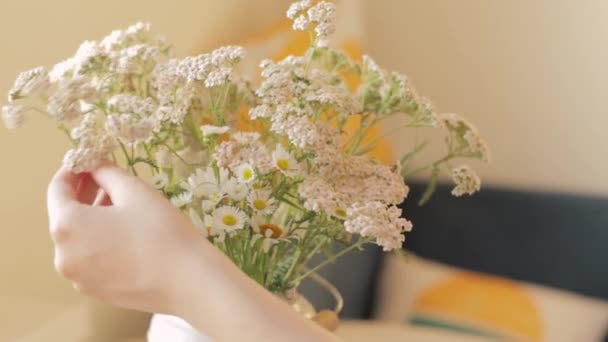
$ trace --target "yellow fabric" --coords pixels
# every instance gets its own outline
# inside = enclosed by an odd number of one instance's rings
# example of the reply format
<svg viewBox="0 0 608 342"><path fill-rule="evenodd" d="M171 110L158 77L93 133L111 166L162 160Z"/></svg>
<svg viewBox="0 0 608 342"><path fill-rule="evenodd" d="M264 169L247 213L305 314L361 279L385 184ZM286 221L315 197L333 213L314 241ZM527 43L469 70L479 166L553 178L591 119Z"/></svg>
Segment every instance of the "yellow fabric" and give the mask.
<svg viewBox="0 0 608 342"><path fill-rule="evenodd" d="M521 338L532 341L543 341L542 323L540 314L532 299L525 289L514 282L506 279L470 273L463 272L453 274L448 278L422 291L413 304L415 313L429 315L446 319L453 322L461 323L466 326L479 327L483 330L490 329L499 332L503 335Z"/></svg>
<svg viewBox="0 0 608 342"><path fill-rule="evenodd" d="M379 320L403 323L408 322L417 326L432 327L436 329L458 331L468 336L479 335L511 341L536 341L559 342L582 341L600 341L605 334L608 323L608 301L585 297L566 291L483 273L469 271L425 259L408 252L407 262L402 256L392 255L385 257L378 288L375 316Z"/></svg>

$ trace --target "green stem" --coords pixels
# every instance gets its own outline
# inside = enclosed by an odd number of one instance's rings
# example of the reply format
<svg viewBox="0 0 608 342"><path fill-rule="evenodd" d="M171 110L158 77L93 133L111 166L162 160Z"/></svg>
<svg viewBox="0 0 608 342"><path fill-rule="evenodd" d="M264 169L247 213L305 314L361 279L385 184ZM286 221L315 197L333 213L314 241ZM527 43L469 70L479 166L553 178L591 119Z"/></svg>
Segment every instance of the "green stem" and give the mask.
<svg viewBox="0 0 608 342"><path fill-rule="evenodd" d="M119 145L124 155L127 160L127 163L130 168L132 173L136 176L138 176L138 174L134 167L131 157L128 152L126 148L123 143L119 141Z"/></svg>
<svg viewBox="0 0 608 342"><path fill-rule="evenodd" d="M284 277L284 280L290 279L289 278L295 269L298 264L300 263L301 257L303 253L301 249L297 249L296 252L296 257L290 267L286 273Z"/></svg>
<svg viewBox="0 0 608 342"><path fill-rule="evenodd" d="M309 260L325 245L320 243L316 245L305 255L304 260L304 261L308 261Z"/></svg>
<svg viewBox="0 0 608 342"><path fill-rule="evenodd" d="M228 100L228 96L230 89L230 83L227 82L224 87L225 87L225 89L222 97L221 114L221 120L219 123L219 125L225 125L225 119L223 114L225 113L227 98Z"/></svg>
<svg viewBox="0 0 608 342"><path fill-rule="evenodd" d="M190 166L190 164L183 159L176 151L165 142L160 140L161 140L158 134L154 133L155 137L160 141L160 146L161 145L165 147L177 158L183 163L187 166Z"/></svg>
<svg viewBox="0 0 608 342"><path fill-rule="evenodd" d="M429 169L436 168L442 164L443 163L448 161L457 156L457 155L451 153L429 165L425 166L415 169L414 170L409 172L404 175L404 178L407 178L417 173L425 171Z"/></svg>
<svg viewBox="0 0 608 342"><path fill-rule="evenodd" d="M301 275L294 279L293 283L298 283L313 273L316 273L317 271L331 263L333 263L340 257L360 247L364 244L369 242L372 240L362 238L352 245L348 247L341 250L341 251L334 255L334 257L330 259L327 259Z"/></svg>
<svg viewBox="0 0 608 342"><path fill-rule="evenodd" d="M201 147L201 148L205 149L205 146L202 139L201 134L200 128L195 126L194 121L193 115L191 112L188 116L188 120L187 124L189 127L193 136L196 141Z"/></svg>
<svg viewBox="0 0 608 342"><path fill-rule="evenodd" d="M71 133L69 129L66 127L62 125L61 124L60 128L66 135L73 146L76 146L76 141L71 137Z"/></svg>
<svg viewBox="0 0 608 342"><path fill-rule="evenodd" d="M372 150L376 147L375 145L381 141L383 139L395 133L396 133L404 128L411 127L412 123L408 123L393 129L382 135L374 139L360 150L356 150L353 154L357 155L360 154L360 151L368 151Z"/></svg>
<svg viewBox="0 0 608 342"><path fill-rule="evenodd" d="M156 172L158 172L158 167L150 158L150 160L143 158L136 158L132 160L132 164L135 165L140 164L138 163L143 163L147 165L151 168Z"/></svg>
<svg viewBox="0 0 608 342"><path fill-rule="evenodd" d="M354 154L358 147L361 142L367 134L371 128L375 126L375 124L380 120L373 120L368 124L364 122L365 118L362 118L361 125L355 135L349 152L350 154Z"/></svg>

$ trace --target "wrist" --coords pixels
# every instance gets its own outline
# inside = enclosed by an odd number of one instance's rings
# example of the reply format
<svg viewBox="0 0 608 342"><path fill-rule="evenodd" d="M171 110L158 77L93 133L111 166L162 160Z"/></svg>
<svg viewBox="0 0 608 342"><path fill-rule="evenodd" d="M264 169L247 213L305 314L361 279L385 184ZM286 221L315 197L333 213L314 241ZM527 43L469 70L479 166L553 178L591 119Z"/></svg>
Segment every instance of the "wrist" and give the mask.
<svg viewBox="0 0 608 342"><path fill-rule="evenodd" d="M193 302L198 301L199 292L206 288L209 281L209 273L218 273L212 270L216 262L215 259L219 259L222 255L217 255L219 251L202 236L197 236L193 240L189 241L186 247L179 250L175 262L169 265L170 271L170 276L162 280L166 285L168 300L166 313L186 319L191 313Z"/></svg>
<svg viewBox="0 0 608 342"><path fill-rule="evenodd" d="M238 331L243 327L241 319L250 315L242 309L253 306L247 300L251 297L250 288L248 284L249 279L218 249L205 239L193 243L193 248L184 251L180 259L180 266L174 270L175 278L171 286L170 314L177 316L185 320L198 330L215 339L222 340L227 331Z"/></svg>
<svg viewBox="0 0 608 342"><path fill-rule="evenodd" d="M311 340L326 341L333 341L334 337L315 323L305 319L298 314L282 300L272 294L248 277L240 270L217 248L205 240L199 247L193 250L191 255L183 260L184 267L179 271L173 296L172 314L187 321L198 330L213 338L220 340L242 340L243 336L247 336L252 340L278 340L307 341Z"/></svg>

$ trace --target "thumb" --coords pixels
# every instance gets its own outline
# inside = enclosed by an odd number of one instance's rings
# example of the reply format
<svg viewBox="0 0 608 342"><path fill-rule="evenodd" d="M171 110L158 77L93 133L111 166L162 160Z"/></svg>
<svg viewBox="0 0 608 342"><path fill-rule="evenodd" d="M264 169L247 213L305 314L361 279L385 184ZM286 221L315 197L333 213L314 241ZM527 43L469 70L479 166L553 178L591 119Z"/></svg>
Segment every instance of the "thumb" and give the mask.
<svg viewBox="0 0 608 342"><path fill-rule="evenodd" d="M135 196L144 192L149 192L150 190L143 181L124 170L114 165L109 164L105 165L102 165L90 173L93 179L109 196L113 205L119 205L127 203Z"/></svg>

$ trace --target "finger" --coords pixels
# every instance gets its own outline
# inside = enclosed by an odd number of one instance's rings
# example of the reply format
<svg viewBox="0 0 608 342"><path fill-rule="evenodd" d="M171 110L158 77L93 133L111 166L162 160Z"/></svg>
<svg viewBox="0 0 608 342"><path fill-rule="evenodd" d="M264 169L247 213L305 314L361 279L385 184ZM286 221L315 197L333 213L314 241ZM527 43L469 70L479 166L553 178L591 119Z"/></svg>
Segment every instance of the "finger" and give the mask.
<svg viewBox="0 0 608 342"><path fill-rule="evenodd" d="M97 292L94 287L90 286L91 285L86 285L83 283L78 282L74 282L73 281L72 286L76 292L77 291L80 294L89 297L96 297Z"/></svg>
<svg viewBox="0 0 608 342"><path fill-rule="evenodd" d="M83 173L78 175L78 183L76 189L76 198L80 203L85 204L92 205L97 197L99 190L99 186L95 182L92 177L90 173Z"/></svg>
<svg viewBox="0 0 608 342"><path fill-rule="evenodd" d="M93 178L90 173L84 173L79 175L80 177L80 181L78 187L76 191L79 202L93 206L111 206L112 202L107 192L100 188Z"/></svg>
<svg viewBox="0 0 608 342"><path fill-rule="evenodd" d="M75 174L62 167L57 172L53 177L49 185L47 193L47 202L49 214L51 216L58 215L61 209L71 203L77 203L76 193L76 189L78 182L78 176Z"/></svg>
<svg viewBox="0 0 608 342"><path fill-rule="evenodd" d="M72 258L68 257L67 250L60 248L56 248L54 258L54 267L57 273L58 273L65 278L74 281L78 278L79 271L73 257Z"/></svg>
<svg viewBox="0 0 608 342"><path fill-rule="evenodd" d="M147 191L146 187L142 185L142 181L136 177L128 173L124 170L112 165L103 165L92 172L91 174L94 180L109 196L112 203L117 204L127 203L132 196L142 191Z"/></svg>
<svg viewBox="0 0 608 342"><path fill-rule="evenodd" d="M85 180L82 175L78 175L71 172L65 168L61 168L54 176L49 184L48 193L48 204L49 230L52 239L55 244L64 244L77 236L79 230L91 227L99 222L100 213L96 210L79 202L79 197L84 200L89 201L90 193L95 186L89 183L95 183L91 180Z"/></svg>
<svg viewBox="0 0 608 342"><path fill-rule="evenodd" d="M112 214L111 207L97 208L82 204L76 201L73 201L63 205L57 205L59 208L49 209L49 230L51 238L55 245L60 246L64 246L71 241L75 241L81 244L83 238L90 234L90 231L96 230L98 226L107 224L110 215Z"/></svg>
<svg viewBox="0 0 608 342"><path fill-rule="evenodd" d="M82 212L85 207L80 204L77 199L77 189L80 177L62 166L53 177L48 187L47 200L49 224L49 230L51 238L55 244L61 244L72 239L75 229L86 214Z"/></svg>
<svg viewBox="0 0 608 342"><path fill-rule="evenodd" d="M93 201L93 206L111 206L112 202L109 196L105 190L101 189L99 189L96 196L94 203Z"/></svg>

